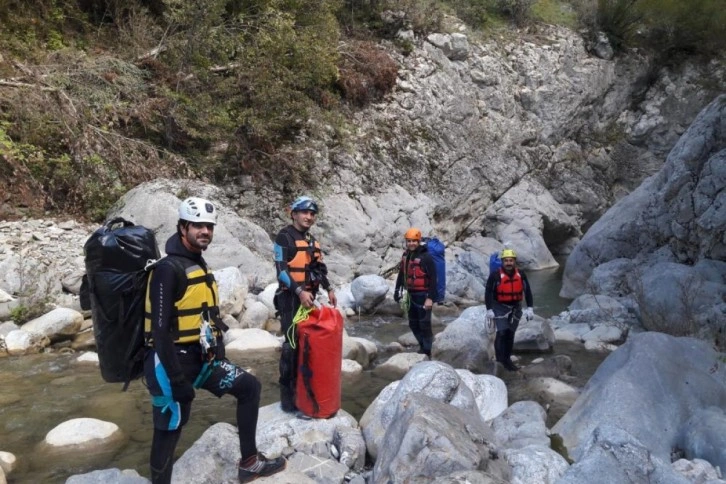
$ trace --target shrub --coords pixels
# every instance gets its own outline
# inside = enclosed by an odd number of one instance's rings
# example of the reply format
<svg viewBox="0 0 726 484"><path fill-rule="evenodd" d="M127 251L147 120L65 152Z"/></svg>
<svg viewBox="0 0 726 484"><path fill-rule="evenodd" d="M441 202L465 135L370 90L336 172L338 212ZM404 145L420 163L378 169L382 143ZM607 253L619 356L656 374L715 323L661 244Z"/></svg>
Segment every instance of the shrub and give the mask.
<svg viewBox="0 0 726 484"><path fill-rule="evenodd" d="M515 24L519 26L524 26L532 20L532 6L535 0L497 0L497 8L500 13L512 19Z"/></svg>
<svg viewBox="0 0 726 484"><path fill-rule="evenodd" d="M597 0L596 13L593 14L593 2L588 0L579 0L574 4L580 14L581 22L591 30L603 30L616 50L621 50L630 46L643 45L658 54L662 60L673 60L671 54L680 52L702 54L710 56L723 52L726 41L726 11L722 0L694 0L686 2L681 0Z"/></svg>
<svg viewBox="0 0 726 484"><path fill-rule="evenodd" d="M598 28L604 31L607 35L614 49L621 50L630 43L632 36L635 31L641 24L643 18L643 14L638 7L639 0L598 0L598 4L596 20Z"/></svg>
<svg viewBox="0 0 726 484"><path fill-rule="evenodd" d="M340 69L339 85L343 93L343 97L351 103L358 106L364 106L374 100L380 99L383 95L392 90L396 83L398 72L398 65L388 54L370 42L354 42L343 53Z"/></svg>
<svg viewBox="0 0 726 484"><path fill-rule="evenodd" d="M681 0L642 0L641 10L647 26L647 42L650 47L666 55L673 52L695 53L709 55L715 55L719 52L723 52L726 45L726 6L722 0L690 0L686 2Z"/></svg>

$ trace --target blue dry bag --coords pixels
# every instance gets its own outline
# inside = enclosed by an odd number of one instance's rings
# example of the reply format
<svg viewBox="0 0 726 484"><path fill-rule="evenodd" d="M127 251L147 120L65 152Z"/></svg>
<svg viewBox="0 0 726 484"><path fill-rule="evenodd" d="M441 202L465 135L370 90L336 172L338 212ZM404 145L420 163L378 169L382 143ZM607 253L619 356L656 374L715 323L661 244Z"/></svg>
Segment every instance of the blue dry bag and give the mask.
<svg viewBox="0 0 726 484"><path fill-rule="evenodd" d="M441 303L444 301L446 289L446 275L445 252L445 245L436 237L425 238L427 250L431 255L435 266L437 277L436 297L434 302Z"/></svg>
<svg viewBox="0 0 726 484"><path fill-rule="evenodd" d="M499 270L502 266L502 262L499 256L499 252L495 252L490 255L489 262L489 268L490 274L495 272Z"/></svg>

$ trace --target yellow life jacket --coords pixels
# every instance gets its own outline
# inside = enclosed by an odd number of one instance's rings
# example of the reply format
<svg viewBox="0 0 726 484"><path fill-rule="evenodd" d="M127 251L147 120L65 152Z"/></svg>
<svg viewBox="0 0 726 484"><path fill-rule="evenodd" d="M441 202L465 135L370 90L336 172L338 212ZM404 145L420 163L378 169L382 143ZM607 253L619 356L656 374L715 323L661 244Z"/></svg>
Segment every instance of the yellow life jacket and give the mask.
<svg viewBox="0 0 726 484"><path fill-rule="evenodd" d="M175 301L173 314L174 320L172 327L172 335L175 343L184 344L199 342L200 336L200 328L204 318L212 324L216 335L220 334L220 319L217 299L218 295L218 290L216 282L212 273L207 271L201 266L190 261L189 265L185 264L186 284L186 289L183 295ZM145 319L144 326L147 345L152 341L151 320L150 283L147 289L145 307ZM153 274L153 269L148 277L151 278Z"/></svg>

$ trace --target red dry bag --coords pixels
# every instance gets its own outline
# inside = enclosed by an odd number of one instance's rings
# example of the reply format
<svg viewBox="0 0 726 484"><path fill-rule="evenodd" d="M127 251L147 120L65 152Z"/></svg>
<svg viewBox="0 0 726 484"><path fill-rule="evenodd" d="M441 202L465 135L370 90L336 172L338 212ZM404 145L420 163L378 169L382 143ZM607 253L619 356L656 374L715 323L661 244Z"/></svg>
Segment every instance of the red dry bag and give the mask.
<svg viewBox="0 0 726 484"><path fill-rule="evenodd" d="M335 415L341 405L341 378L343 321L340 313L334 307L322 306L311 311L306 320L299 322L297 326L298 363L296 387L296 406L303 414L315 418L328 418Z"/></svg>

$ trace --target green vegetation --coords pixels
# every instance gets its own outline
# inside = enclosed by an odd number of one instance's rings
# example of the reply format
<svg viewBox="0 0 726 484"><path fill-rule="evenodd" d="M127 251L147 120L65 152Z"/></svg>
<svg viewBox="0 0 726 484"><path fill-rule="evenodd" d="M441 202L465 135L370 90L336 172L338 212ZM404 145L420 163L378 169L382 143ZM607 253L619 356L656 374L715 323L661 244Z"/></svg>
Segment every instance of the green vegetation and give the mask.
<svg viewBox="0 0 726 484"><path fill-rule="evenodd" d="M664 53L680 52L712 54L724 46L725 9L719 8L721 0L403 0L19 0L0 0L0 181L0 188L23 212L0 213L2 218L49 210L99 221L119 194L141 182L160 176L199 178L219 183L249 175L262 186L315 189L305 177L313 162L308 150L293 145L297 140L322 134L345 146L348 113L380 99L395 86L399 66L377 41L390 38L403 56L412 53L414 43L394 38L399 29L410 29L419 35L456 28L452 15L476 32L544 22L577 27L575 18L593 31L605 30L616 47L648 45Z"/></svg>
<svg viewBox="0 0 726 484"><path fill-rule="evenodd" d="M662 60L677 58L683 54L698 54L710 56L722 51L726 41L726 9L722 0L596 0L584 0L577 4L584 24L592 29L603 30L608 36L614 47L621 50L633 46L647 47L657 53Z"/></svg>

